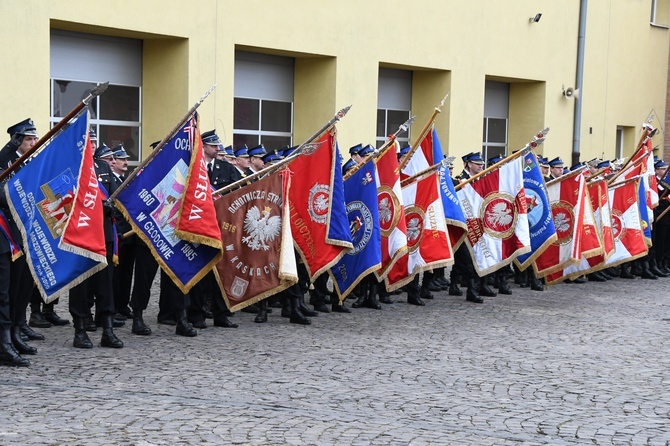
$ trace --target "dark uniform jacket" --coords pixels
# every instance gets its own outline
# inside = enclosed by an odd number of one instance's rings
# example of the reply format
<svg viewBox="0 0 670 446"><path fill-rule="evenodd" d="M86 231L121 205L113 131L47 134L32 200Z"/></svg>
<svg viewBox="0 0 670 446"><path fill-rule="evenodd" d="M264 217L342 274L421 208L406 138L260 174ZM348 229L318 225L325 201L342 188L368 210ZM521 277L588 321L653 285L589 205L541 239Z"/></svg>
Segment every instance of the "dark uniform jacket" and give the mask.
<svg viewBox="0 0 670 446"><path fill-rule="evenodd" d="M108 163L100 160L94 160L94 167L98 181L105 189L108 197L110 195L116 190L117 187L113 179L114 176ZM104 230L106 243L110 243L114 241L113 220L112 215L113 211L111 207L106 205L103 209L104 213Z"/></svg>
<svg viewBox="0 0 670 446"><path fill-rule="evenodd" d="M213 159L212 172L208 172L210 183L215 189L219 189L240 180L242 176L238 170L232 164L218 159Z"/></svg>

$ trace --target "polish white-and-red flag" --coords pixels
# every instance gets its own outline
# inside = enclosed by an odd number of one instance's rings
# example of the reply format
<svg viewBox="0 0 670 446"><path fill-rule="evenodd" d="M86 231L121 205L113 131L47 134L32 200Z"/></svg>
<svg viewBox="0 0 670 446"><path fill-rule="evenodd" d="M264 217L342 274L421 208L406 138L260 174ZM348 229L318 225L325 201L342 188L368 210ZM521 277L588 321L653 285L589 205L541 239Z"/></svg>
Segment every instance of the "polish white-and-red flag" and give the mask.
<svg viewBox="0 0 670 446"><path fill-rule="evenodd" d="M546 276L546 284L552 284L567 279L573 279L582 275L597 271L605 267L605 260L614 252L614 242L611 224L611 214L608 197L606 180L600 179L587 184L588 197L593 214L595 228L591 227L591 219L589 209L585 207L585 216L584 221L585 229L583 242L586 246L595 244L591 237L586 237L587 232L598 238L599 252L586 249L579 262L564 269Z"/></svg>
<svg viewBox="0 0 670 446"><path fill-rule="evenodd" d="M505 163L501 167L482 177L464 185L457 193L468 227L466 242L471 253L475 269L480 276L493 272L512 262L516 257L531 250L530 234L523 178L523 155Z"/></svg>
<svg viewBox="0 0 670 446"><path fill-rule="evenodd" d="M609 190L609 199L611 207L612 228L615 244L615 252L605 261L608 267L618 265L646 255L647 249L638 206L638 186L639 178L635 178L612 186Z"/></svg>
<svg viewBox="0 0 670 446"><path fill-rule="evenodd" d="M401 256L407 252L407 231L404 207L397 156L394 148L388 149L385 153L375 160L376 168L376 176L378 199L379 221L382 237L381 241L382 261L380 269L374 273L379 280L384 279L393 265Z"/></svg>
<svg viewBox="0 0 670 446"><path fill-rule="evenodd" d="M443 207L443 214L446 221L451 245L455 250L463 242L467 231L467 226L455 191L453 182L450 176L446 163L438 168L439 176L439 183L440 195ZM432 128L419 143L419 147L415 151L411 152L412 156L406 163L401 172L401 180L403 180L424 171L440 162L444 162L444 156L438 136L433 124Z"/></svg>
<svg viewBox="0 0 670 446"><path fill-rule="evenodd" d="M405 208L405 218L407 230L407 252L392 266L385 280L387 289L392 291L401 287L411 281L416 274L422 271L445 266L453 265L453 254L442 209L442 203L439 195L437 174L436 170L427 176L403 187L402 191Z"/></svg>
<svg viewBox="0 0 670 446"><path fill-rule="evenodd" d="M571 265L579 262L582 256L582 239L584 235L584 206L587 196L584 176L580 170L576 170L547 183L547 193L552 209L552 213L558 239L552 244L538 257L533 265L537 277L544 277L552 273L560 271Z"/></svg>

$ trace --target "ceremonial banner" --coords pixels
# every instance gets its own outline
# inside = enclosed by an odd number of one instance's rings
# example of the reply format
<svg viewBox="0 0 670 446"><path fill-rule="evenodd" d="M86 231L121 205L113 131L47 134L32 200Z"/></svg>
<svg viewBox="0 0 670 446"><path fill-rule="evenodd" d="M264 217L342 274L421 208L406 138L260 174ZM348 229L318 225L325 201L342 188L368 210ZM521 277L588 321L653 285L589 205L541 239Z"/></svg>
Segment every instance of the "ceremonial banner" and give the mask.
<svg viewBox="0 0 670 446"><path fill-rule="evenodd" d="M382 236L381 243L381 251L382 259L381 266L375 275L379 281L385 278L389 270L399 258L407 252L407 231L397 157L395 150L388 150L375 161L377 173L376 177L377 185L379 221Z"/></svg>
<svg viewBox="0 0 670 446"><path fill-rule="evenodd" d="M547 192L552 208L552 215L558 239L542 252L533 265L537 277L544 277L549 274L562 270L568 266L579 262L582 256L582 239L584 231L584 205L586 198L585 179L580 169L558 178L547 184Z"/></svg>
<svg viewBox="0 0 670 446"><path fill-rule="evenodd" d="M404 200L408 250L390 269L385 279L387 290L392 291L403 286L412 280L414 275L422 271L452 265L454 261L452 248L450 244L445 221L441 215L441 206L437 182L437 172L435 171L426 177L403 187L402 191Z"/></svg>
<svg viewBox="0 0 670 446"><path fill-rule="evenodd" d="M550 245L556 241L557 237L546 187L543 176L539 168L538 162L534 153L530 151L523 158L523 180L528 216L529 229L531 244L531 250L527 253L519 255L515 260L516 265L523 271L534 262L539 255Z"/></svg>
<svg viewBox="0 0 670 446"><path fill-rule="evenodd" d="M502 164L498 169L482 177L463 186L457 193L468 224L466 243L472 255L474 267L480 277L495 271L511 263L517 256L531 251L531 245L523 177L523 156Z"/></svg>
<svg viewBox="0 0 670 446"><path fill-rule="evenodd" d="M102 200L96 174L93 168L93 155L88 135L88 110L60 133L6 183L5 190L12 215L21 233L28 264L36 284L45 302L50 302L65 294L69 290L107 265L103 220Z"/></svg>
<svg viewBox="0 0 670 446"><path fill-rule="evenodd" d="M593 250L583 253L582 257L578 263L568 266L564 269L546 276L546 283L549 285L557 283L566 279L574 279L580 276L600 270L606 267L605 260L611 255L614 250L614 241L612 233L609 203L607 192L607 184L604 178L587 184L587 188L590 206L593 210L593 215L595 227L584 231L585 234L590 233L588 245L594 245L593 234L598 238L598 243L600 246L600 253L593 255ZM591 225L588 210L585 205L585 217L584 222L585 228Z"/></svg>
<svg viewBox="0 0 670 446"><path fill-rule="evenodd" d="M645 242L649 248L652 244L651 225L651 217L653 217L653 209L650 208L646 186L645 175L643 175L638 183L638 202L641 226L645 240Z"/></svg>
<svg viewBox="0 0 670 446"><path fill-rule="evenodd" d="M136 233L147 245L158 263L183 293L188 293L191 287L207 274L222 257L220 246L210 246L204 242L215 245L209 224L202 224L205 231L197 243L184 240L177 234L177 223L180 218L197 220L197 214L204 218L211 208L211 191L202 191L203 182L200 177L202 165L192 165L193 160L198 158L192 152L200 149L197 115L193 115L172 137L162 149L117 196L116 205L131 225ZM187 192L194 195L189 198L188 205L182 205ZM187 225L194 233L198 223ZM191 207L200 202L200 212ZM184 215L179 212L185 208ZM195 239L196 235L187 237Z"/></svg>
<svg viewBox="0 0 670 446"><path fill-rule="evenodd" d="M623 183L617 184L609 189L609 197L612 214L612 227L615 244L615 251L606 261L607 266L614 266L631 261L647 254L647 247L642 229L638 203L639 179L632 179Z"/></svg>
<svg viewBox="0 0 670 446"><path fill-rule="evenodd" d="M287 224L289 220L288 203L291 178L288 171L277 172L223 196L215 202L216 214L224 247L222 259L216 265L221 292L228 308L232 311L237 311L289 287L298 281L296 260L292 246L291 224Z"/></svg>
<svg viewBox="0 0 670 446"><path fill-rule="evenodd" d="M175 228L175 234L182 240L194 243L201 243L217 249L221 249L221 233L217 221L212 196L212 189L203 155L203 143L198 125L185 127L191 134L189 140L194 142L186 180L186 188L177 217ZM197 123L197 113L195 119Z"/></svg>
<svg viewBox="0 0 670 446"><path fill-rule="evenodd" d="M377 191L374 163L370 160L344 182L344 192L352 240L354 248L345 254L329 272L332 278L336 290L341 300L347 296L365 276L379 268L381 264L381 230L379 226Z"/></svg>
<svg viewBox="0 0 670 446"><path fill-rule="evenodd" d="M443 154L441 146L436 130L433 125L432 131L428 132L422 141L420 141L420 150L416 150L401 173L401 180L417 174L424 171L434 165L441 163L438 169L439 175L439 184L441 200L450 238L450 242L454 251L464 240L467 229L466 220L459 202L449 170Z"/></svg>
<svg viewBox="0 0 670 446"><path fill-rule="evenodd" d="M304 262L311 280L313 280L331 267L353 246L349 232L347 215L345 206L341 171L336 146L336 129L334 126L315 142L315 148L304 151L288 165L293 174L293 185L290 189L290 221L295 246Z"/></svg>

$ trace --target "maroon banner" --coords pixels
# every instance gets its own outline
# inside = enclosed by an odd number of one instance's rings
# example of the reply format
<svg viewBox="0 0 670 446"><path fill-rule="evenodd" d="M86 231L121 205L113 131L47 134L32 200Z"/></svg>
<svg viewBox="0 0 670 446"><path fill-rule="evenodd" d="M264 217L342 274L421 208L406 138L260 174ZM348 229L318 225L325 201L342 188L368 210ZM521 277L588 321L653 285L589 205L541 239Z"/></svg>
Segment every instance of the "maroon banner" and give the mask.
<svg viewBox="0 0 670 446"><path fill-rule="evenodd" d="M281 291L297 282L297 270L292 244L291 226L288 222L288 195L290 183L290 174L278 172L224 196L214 202L223 245L223 258L215 265L219 283L225 303L231 311L236 311Z"/></svg>

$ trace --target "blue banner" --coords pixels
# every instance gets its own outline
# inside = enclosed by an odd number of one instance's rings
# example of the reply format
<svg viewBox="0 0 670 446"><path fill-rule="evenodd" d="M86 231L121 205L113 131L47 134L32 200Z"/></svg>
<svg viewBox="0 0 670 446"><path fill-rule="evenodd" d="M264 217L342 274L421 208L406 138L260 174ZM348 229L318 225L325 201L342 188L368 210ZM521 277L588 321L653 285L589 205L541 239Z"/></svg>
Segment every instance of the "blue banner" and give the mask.
<svg viewBox="0 0 670 446"><path fill-rule="evenodd" d="M646 190L644 182L644 179L640 178L638 182L638 204L640 215L640 221L644 236L648 244L652 243L651 242L651 228L650 221L647 204L646 194Z"/></svg>
<svg viewBox="0 0 670 446"><path fill-rule="evenodd" d="M352 243L347 217L347 212L345 208L345 196L342 171L341 172L342 158L339 149L339 145L336 143L335 165L333 167L334 172L333 183L333 189L331 193L331 210L328 235L328 239L333 240L337 240Z"/></svg>
<svg viewBox="0 0 670 446"><path fill-rule="evenodd" d="M525 254L518 256L515 261L519 268L523 270L529 266L542 252L547 247L556 240L556 230L554 225L550 202L548 198L546 186L535 155L531 150L524 156L523 171L523 175L524 187L526 198L531 244L531 251Z"/></svg>
<svg viewBox="0 0 670 446"><path fill-rule="evenodd" d="M376 270L381 266L381 230L379 224L377 190L374 164L371 160L344 182L344 190L343 195L346 200L346 209L349 228L348 232L353 242L353 249L345 254L336 265L331 268L330 272L335 284L338 294L343 297L349 294L362 278Z"/></svg>
<svg viewBox="0 0 670 446"><path fill-rule="evenodd" d="M220 250L203 244L191 243L182 240L174 233L185 190L191 156L191 142L197 125L195 116L187 122L169 141L163 148L117 196L117 205L140 238L146 243L159 264L181 290L185 293L212 269Z"/></svg>
<svg viewBox="0 0 670 446"><path fill-rule="evenodd" d="M22 235L24 251L36 284L46 302L53 301L86 278L105 267L106 263L59 248L62 234L66 227L79 180L88 133L88 113L86 112L73 122L6 183L5 190L13 217ZM104 234L101 226L97 232L103 236L102 244L104 247Z"/></svg>
<svg viewBox="0 0 670 446"><path fill-rule="evenodd" d="M446 164L442 163L438 170L439 176L439 187L445 216L448 224L462 223L462 227L466 230L467 226L466 219L459 202L449 170ZM433 161L435 164L440 163L444 160L440 142L436 130L433 128Z"/></svg>

